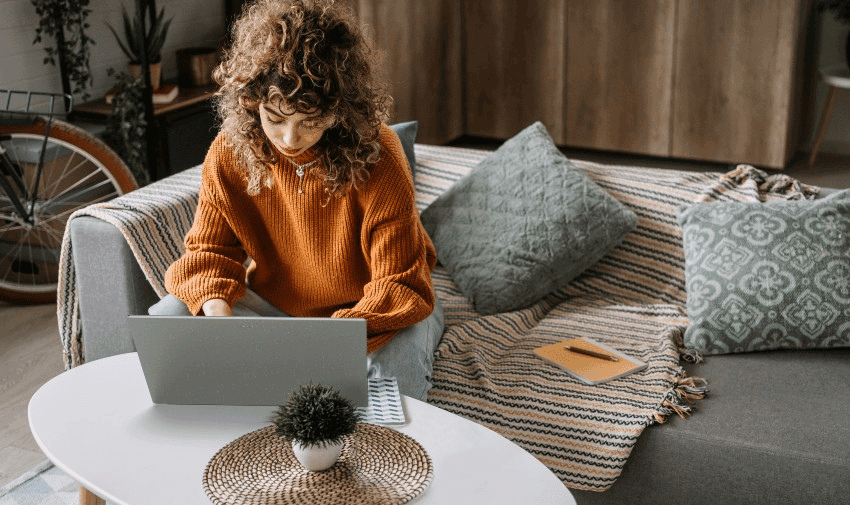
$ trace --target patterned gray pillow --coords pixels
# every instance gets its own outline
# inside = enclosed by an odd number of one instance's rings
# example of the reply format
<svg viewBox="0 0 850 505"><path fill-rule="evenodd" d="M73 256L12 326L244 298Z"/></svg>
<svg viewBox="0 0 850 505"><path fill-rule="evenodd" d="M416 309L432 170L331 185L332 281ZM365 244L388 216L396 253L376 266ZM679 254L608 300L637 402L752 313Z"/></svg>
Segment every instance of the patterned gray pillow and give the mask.
<svg viewBox="0 0 850 505"><path fill-rule="evenodd" d="M820 200L787 201L762 203L718 202L696 204L682 211L678 217L683 233L688 314L691 322L685 333L685 346L710 354L718 354L789 348L799 349L850 346L850 190L844 190Z"/></svg>
<svg viewBox="0 0 850 505"><path fill-rule="evenodd" d="M568 161L555 145L542 123L537 122L507 141L431 204L421 215L424 226L434 242L438 257L458 286L482 315L514 310L531 305L553 290L561 287L599 260L636 226L636 216Z"/></svg>

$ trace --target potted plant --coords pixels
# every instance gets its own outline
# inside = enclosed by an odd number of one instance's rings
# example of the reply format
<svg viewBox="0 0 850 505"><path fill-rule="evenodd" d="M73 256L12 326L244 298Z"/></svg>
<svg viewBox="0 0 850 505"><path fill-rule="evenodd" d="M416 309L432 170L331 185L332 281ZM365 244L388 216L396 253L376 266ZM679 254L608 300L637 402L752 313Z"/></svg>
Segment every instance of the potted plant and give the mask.
<svg viewBox="0 0 850 505"><path fill-rule="evenodd" d="M273 419L276 433L292 444L293 451L297 459L307 470L314 471L324 470L334 465L342 451L344 437L354 432L359 418L354 405L348 400L342 397L337 390L320 384L305 384L291 394L286 404L280 406Z"/></svg>
<svg viewBox="0 0 850 505"><path fill-rule="evenodd" d="M827 10L832 12L836 20L843 24L850 25L850 0L823 0L819 5L820 10ZM850 66L850 31L848 31L845 49L845 60L849 68Z"/></svg>
<svg viewBox="0 0 850 505"><path fill-rule="evenodd" d="M143 48L146 48L147 60L149 64L151 85L154 90L158 89L161 81L161 53L172 19L164 20L164 8L162 8L145 34L143 27L143 18L147 9L152 9L151 3L143 10L137 9L132 21L125 8L122 4L122 10L124 33L124 40L120 37L115 29L107 23L121 49L130 60L128 66L131 75L137 78L141 75L141 62L143 54Z"/></svg>
<svg viewBox="0 0 850 505"><path fill-rule="evenodd" d="M104 135L104 139L126 163L141 187L149 183L149 171L147 161L147 150L145 109L143 99L143 84L140 78L134 78L126 72L116 72L111 68L107 71L109 76L115 76L118 90L113 100L112 107L112 112L107 121Z"/></svg>
<svg viewBox="0 0 850 505"><path fill-rule="evenodd" d="M87 88L93 82L89 64L90 46L95 43L85 32L89 25L86 19L91 12L88 0L31 0L39 17L34 44L44 42L47 56L43 59L45 64L59 64L63 90L67 94L82 93L83 100L88 98ZM47 39L53 39L55 48L48 43Z"/></svg>

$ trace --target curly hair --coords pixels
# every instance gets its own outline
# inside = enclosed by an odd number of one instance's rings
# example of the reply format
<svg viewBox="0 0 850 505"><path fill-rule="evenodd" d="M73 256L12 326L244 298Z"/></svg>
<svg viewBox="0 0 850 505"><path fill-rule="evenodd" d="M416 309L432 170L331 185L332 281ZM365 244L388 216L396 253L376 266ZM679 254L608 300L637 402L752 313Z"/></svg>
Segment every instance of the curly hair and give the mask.
<svg viewBox="0 0 850 505"><path fill-rule="evenodd" d="M379 145L380 125L388 116L391 99L377 74L377 56L351 10L336 4L334 0L260 0L248 5L234 25L231 44L212 76L221 87L215 96L215 104L225 138L234 148L247 182L247 193L257 195L263 186L272 187L271 169L278 161L278 154L266 137L260 124L259 108L274 97L277 105L305 114L317 114L328 120L329 126L316 146L321 168L315 169L323 179L326 195L339 197L369 177L368 166L380 159Z"/></svg>

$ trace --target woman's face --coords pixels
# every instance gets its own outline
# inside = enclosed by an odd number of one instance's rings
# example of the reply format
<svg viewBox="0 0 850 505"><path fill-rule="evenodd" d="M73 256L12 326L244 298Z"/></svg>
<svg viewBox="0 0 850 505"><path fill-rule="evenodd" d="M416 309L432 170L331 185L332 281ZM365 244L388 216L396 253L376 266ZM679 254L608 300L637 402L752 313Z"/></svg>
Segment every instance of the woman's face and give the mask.
<svg viewBox="0 0 850 505"><path fill-rule="evenodd" d="M262 128L266 136L283 155L289 157L297 156L316 144L330 125L328 120L322 117L318 111L311 114L305 114L286 108L282 101L271 100L260 105L259 112Z"/></svg>

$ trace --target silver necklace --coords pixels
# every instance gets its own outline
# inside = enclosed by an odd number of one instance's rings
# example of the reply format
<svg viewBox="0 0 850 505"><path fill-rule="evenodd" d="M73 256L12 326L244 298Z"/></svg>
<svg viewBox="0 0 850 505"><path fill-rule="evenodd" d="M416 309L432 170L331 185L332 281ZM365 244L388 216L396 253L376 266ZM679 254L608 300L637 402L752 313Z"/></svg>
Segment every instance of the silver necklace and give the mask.
<svg viewBox="0 0 850 505"><path fill-rule="evenodd" d="M295 162L290 159L287 160L296 167L296 174L299 178L299 184L298 193L303 195L303 178L305 174L305 168L308 168L315 164L318 160L314 160L304 164L299 164Z"/></svg>

